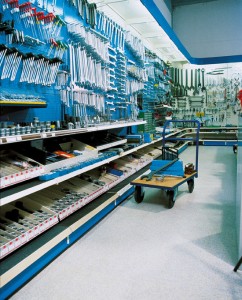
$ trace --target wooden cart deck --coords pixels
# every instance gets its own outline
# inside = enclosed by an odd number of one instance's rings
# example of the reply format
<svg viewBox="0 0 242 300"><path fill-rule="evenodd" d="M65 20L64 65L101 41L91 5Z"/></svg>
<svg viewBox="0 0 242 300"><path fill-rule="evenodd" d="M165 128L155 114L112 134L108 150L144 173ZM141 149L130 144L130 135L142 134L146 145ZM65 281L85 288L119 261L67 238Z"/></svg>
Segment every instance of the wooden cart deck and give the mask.
<svg viewBox="0 0 242 300"><path fill-rule="evenodd" d="M132 185L147 187L164 189L171 190L175 189L175 188L193 178L197 175L197 172L195 172L191 174L185 174L185 177L173 177L165 176L163 181L156 180L156 177L153 177L152 180L148 181L145 180L147 179L141 179L139 178L135 180L130 183Z"/></svg>

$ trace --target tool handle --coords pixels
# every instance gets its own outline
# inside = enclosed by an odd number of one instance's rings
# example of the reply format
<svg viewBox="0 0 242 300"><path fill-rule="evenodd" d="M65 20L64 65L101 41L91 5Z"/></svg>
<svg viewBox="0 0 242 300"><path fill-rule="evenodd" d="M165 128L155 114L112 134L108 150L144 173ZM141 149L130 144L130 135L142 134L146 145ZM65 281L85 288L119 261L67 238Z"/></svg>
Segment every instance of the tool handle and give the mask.
<svg viewBox="0 0 242 300"><path fill-rule="evenodd" d="M186 89L188 89L188 70L186 68L185 78L186 76Z"/></svg>
<svg viewBox="0 0 242 300"><path fill-rule="evenodd" d="M200 69L197 70L198 76L198 87L201 87L200 76Z"/></svg>
<svg viewBox="0 0 242 300"><path fill-rule="evenodd" d="M191 70L191 88L194 89L193 82L193 70Z"/></svg>

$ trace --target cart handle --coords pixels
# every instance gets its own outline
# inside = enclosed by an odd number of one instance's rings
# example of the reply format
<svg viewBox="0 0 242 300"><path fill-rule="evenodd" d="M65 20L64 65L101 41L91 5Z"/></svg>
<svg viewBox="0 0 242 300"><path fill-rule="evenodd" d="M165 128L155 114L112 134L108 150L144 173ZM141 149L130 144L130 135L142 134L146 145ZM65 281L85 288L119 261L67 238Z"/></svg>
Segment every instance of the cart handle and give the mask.
<svg viewBox="0 0 242 300"><path fill-rule="evenodd" d="M165 147L166 136L165 135L166 129L170 122L175 123L196 123L197 125L196 137L194 140L196 144L196 150L195 167L196 173L195 177L198 177L198 163L199 143L199 139L200 127L201 125L199 120L166 120L166 122L164 123L162 135L162 146ZM179 138L179 140L184 140L181 138ZM183 139L186 140L186 138ZM174 139L175 141L175 138Z"/></svg>

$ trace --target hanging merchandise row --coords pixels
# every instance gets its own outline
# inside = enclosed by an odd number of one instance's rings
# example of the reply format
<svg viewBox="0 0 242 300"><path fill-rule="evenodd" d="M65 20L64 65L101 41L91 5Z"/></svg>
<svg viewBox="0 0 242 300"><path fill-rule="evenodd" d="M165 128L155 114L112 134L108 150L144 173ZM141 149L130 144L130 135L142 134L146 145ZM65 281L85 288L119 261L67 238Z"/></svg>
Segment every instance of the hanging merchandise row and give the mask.
<svg viewBox="0 0 242 300"><path fill-rule="evenodd" d="M101 124L110 124L114 122L137 121L140 109L146 110L151 108L154 103L163 103L169 100L169 66L146 48L141 40L109 18L104 13L97 10L96 5L87 1L35 1L27 2L15 0L11 1L6 0L0 4L0 29L2 33L0 37L0 65L1 83L0 100L1 118L1 136L18 135L19 131L25 134L33 133L27 129L32 127L34 119L38 118L39 122L47 122L56 126L51 126L51 131L56 130L85 128L91 126Z"/></svg>
<svg viewBox="0 0 242 300"><path fill-rule="evenodd" d="M179 119L198 119L206 126L227 126L237 124L237 117L240 111L240 104L238 100L238 93L242 86L242 68L230 66L221 66L218 68L213 68L205 66L201 68L184 69L174 68L171 69L172 81L173 83L171 89L173 97L171 102L173 109L173 117Z"/></svg>

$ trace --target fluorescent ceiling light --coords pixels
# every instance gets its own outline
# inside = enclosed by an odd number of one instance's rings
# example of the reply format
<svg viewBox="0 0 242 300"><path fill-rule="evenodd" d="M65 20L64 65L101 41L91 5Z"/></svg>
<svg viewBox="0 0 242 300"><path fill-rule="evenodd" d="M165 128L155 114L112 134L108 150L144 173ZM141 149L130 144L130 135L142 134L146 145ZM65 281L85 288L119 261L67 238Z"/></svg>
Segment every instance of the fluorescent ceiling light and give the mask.
<svg viewBox="0 0 242 300"><path fill-rule="evenodd" d="M90 3L96 3L98 11L101 11L121 26L127 31L129 31L135 36L141 39L146 47L155 52L159 57L165 61L169 60L169 61L173 62L182 61L188 61L185 57L177 48L169 37L156 21L140 0L89 0ZM167 49L163 51L160 51L163 47Z"/></svg>

